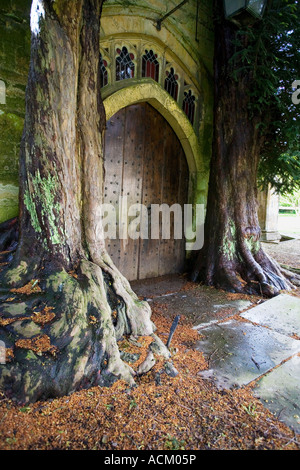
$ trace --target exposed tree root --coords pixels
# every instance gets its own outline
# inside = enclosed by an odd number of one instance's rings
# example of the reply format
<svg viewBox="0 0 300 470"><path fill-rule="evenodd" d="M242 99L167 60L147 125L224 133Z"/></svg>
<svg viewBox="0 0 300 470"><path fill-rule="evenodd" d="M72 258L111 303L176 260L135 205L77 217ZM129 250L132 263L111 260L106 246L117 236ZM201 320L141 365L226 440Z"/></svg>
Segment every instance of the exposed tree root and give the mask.
<svg viewBox="0 0 300 470"><path fill-rule="evenodd" d="M291 273L295 273L300 275L300 269L290 266L283 264L280 263L281 270L290 272Z"/></svg>
<svg viewBox="0 0 300 470"><path fill-rule="evenodd" d="M148 335L153 333L153 324L150 319L151 313L149 305L145 301L140 301L136 295L132 290L129 282L118 270L107 253L103 252L100 257L98 254L93 256L93 261L109 276L114 292L124 301L125 309L122 316L121 315L117 325L118 335L120 336L131 333L135 336L142 335Z"/></svg>
<svg viewBox="0 0 300 470"><path fill-rule="evenodd" d="M198 281L232 292L238 293L263 295L267 297L272 297L279 294L282 291L295 289L295 286L300 285L300 275L282 267L273 259L260 247L258 251L250 249L244 241L238 245L239 249L235 256L230 258L227 254L222 253L216 256L216 252L200 251L191 278L194 282Z"/></svg>
<svg viewBox="0 0 300 470"><path fill-rule="evenodd" d="M3 390L20 401L33 401L44 397L65 395L79 388L99 384L108 385L118 378L126 380L131 386L134 382L134 371L121 359L117 342L123 335L138 336L151 335L151 348L168 356L168 350L155 336L149 304L140 301L131 289L128 282L115 267L107 255L102 237L101 204L103 196L103 136L106 119L100 91L99 41L102 0L44 2L39 33L32 35L30 68L27 87L26 114L21 150L20 167L20 230L19 246L11 263L7 259L0 267L2 281L1 292L3 299L1 317L0 339L9 353L9 361L0 367L0 385ZM14 230L9 234L0 236L0 242L6 250ZM51 314L43 324L37 324L36 318L46 319L50 309ZM38 308L38 318L33 314Z"/></svg>
<svg viewBox="0 0 300 470"><path fill-rule="evenodd" d="M0 388L9 396L23 404L50 397L57 397L69 394L79 389L97 385L108 386L118 379L122 379L133 387L135 373L131 367L121 359L118 343L122 336L152 335L151 351L169 357L169 351L154 333L154 326L150 319L151 313L149 305L140 301L132 291L128 282L107 260L101 266L86 260L82 261L76 272L59 271L42 274L41 278L20 289L8 290L2 296L2 304L0 320L0 340L4 343L6 352L6 364L0 365ZM42 323L36 320L42 319Z"/></svg>
<svg viewBox="0 0 300 470"><path fill-rule="evenodd" d="M133 383L133 373L120 358L110 310L104 290L101 269L91 263L83 262L77 279L63 271L51 274L38 284L43 291L26 299L21 290L16 294L10 294L10 298L14 298L13 302L2 303L2 321L7 318L15 320L6 326L2 326L0 336L7 350L11 351L10 359L8 363L0 367L0 382L2 390L14 398L23 402L28 402L51 396L61 396L83 387L100 384L106 385L121 377L131 384ZM51 308L56 318L43 325L36 324L32 316L34 311L39 311L46 307ZM38 345L46 341L48 348L39 349ZM24 321L24 316L29 318ZM22 321L17 320L22 317Z"/></svg>
<svg viewBox="0 0 300 470"><path fill-rule="evenodd" d="M167 348L155 334L155 327L151 320L151 309L147 303L138 299L127 280L116 268L107 254L104 252L100 255L94 255L95 262L82 260L77 270L68 273L63 270L54 271L52 266L47 266L37 269L37 261L31 260L18 264L18 257L6 266L2 266L2 293L0 319L0 340L5 347L6 355L6 364L0 365L0 388L9 396L23 404L50 397L57 397L69 394L79 389L96 385L109 385L121 378L133 387L135 373L131 367L121 359L117 342L124 336L136 338L141 335L153 337L149 349L169 359L170 354ZM9 232L9 236L3 236L6 244L16 240L9 223L2 234ZM4 254L13 256L16 245L14 249ZM37 318L43 318L45 323L37 323Z"/></svg>
<svg viewBox="0 0 300 470"><path fill-rule="evenodd" d="M280 265L280 270L285 277L291 282L293 286L300 286L300 270L287 266Z"/></svg>

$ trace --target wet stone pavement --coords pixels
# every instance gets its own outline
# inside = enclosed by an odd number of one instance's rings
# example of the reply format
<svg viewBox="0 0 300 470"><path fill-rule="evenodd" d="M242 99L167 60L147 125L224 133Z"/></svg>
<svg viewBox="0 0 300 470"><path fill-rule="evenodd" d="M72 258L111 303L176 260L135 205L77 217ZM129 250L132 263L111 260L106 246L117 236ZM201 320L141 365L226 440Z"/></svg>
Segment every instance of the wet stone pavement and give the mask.
<svg viewBox="0 0 300 470"><path fill-rule="evenodd" d="M255 296L238 296L215 289L190 283L184 276L174 275L132 282L132 286L136 293L148 301L150 305L163 306L166 314L172 316L179 315L184 316L191 320L194 328L199 332L199 340L196 347L203 352L209 366L208 370L201 372L202 377L215 383L218 388L228 389L252 384L255 396L283 422L292 428L296 433L300 433L300 297L284 293L267 301Z"/></svg>

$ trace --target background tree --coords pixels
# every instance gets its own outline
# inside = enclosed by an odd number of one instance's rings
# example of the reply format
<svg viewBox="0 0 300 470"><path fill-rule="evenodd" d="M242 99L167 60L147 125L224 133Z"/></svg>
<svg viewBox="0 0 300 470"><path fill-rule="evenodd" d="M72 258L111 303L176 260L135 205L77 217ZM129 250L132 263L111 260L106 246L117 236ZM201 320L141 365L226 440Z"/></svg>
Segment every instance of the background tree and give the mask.
<svg viewBox="0 0 300 470"><path fill-rule="evenodd" d="M294 178L300 175L299 152L299 111L292 103L292 84L299 70L299 2L289 0L270 0L263 20L245 27L239 27L235 23L226 20L219 1L215 1L215 57L214 61L215 81L214 137L211 163L204 245L197 257L192 274L193 279L234 292L264 294L270 297L283 289L291 289L299 280L297 276L283 269L263 251L260 242L260 230L257 212L257 183L258 171L264 183L276 181L279 185L295 185Z"/></svg>
<svg viewBox="0 0 300 470"><path fill-rule="evenodd" d="M289 207L293 208L296 212L297 215L300 215L300 189L296 190L293 191L293 192L285 194L286 193L280 195L280 205L288 208Z"/></svg>
<svg viewBox="0 0 300 470"><path fill-rule="evenodd" d="M0 367L0 387L9 395L23 403L51 396L61 396L83 387L100 384L107 385L120 378L133 385L134 371L121 360L117 341L124 335L132 336L149 335L153 336L152 349L168 356L168 351L154 333L155 328L150 319L151 313L149 305L139 300L126 280L114 266L105 249L101 222L100 205L102 201L103 163L103 132L106 120L100 94L99 39L102 0L33 0L31 18L32 37L30 69L26 94L26 114L20 161L20 210L19 243L13 262L1 274L2 309L0 339L5 344L7 363Z"/></svg>

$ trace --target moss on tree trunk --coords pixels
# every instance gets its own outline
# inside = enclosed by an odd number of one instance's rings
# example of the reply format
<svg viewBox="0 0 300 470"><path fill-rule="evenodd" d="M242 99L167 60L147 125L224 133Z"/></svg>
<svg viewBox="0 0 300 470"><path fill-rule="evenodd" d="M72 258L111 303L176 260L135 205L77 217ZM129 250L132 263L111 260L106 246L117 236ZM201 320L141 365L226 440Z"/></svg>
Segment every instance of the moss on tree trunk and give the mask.
<svg viewBox="0 0 300 470"><path fill-rule="evenodd" d="M7 394L22 403L52 396L60 396L91 385L108 385L120 377L132 385L134 381L134 371L119 357L118 340L124 335L152 335L154 349L169 358L168 350L155 335L149 305L139 300L127 281L117 269L105 250L100 215L100 205L102 201L103 166L103 131L105 127L105 114L100 94L99 63L99 38L102 1L96 0L43 0L34 3L39 20L32 35L31 58L27 91L25 124L20 156L20 203L19 244L13 261L1 274L2 311L0 321L0 340L5 344L7 362L0 366L0 387Z"/></svg>

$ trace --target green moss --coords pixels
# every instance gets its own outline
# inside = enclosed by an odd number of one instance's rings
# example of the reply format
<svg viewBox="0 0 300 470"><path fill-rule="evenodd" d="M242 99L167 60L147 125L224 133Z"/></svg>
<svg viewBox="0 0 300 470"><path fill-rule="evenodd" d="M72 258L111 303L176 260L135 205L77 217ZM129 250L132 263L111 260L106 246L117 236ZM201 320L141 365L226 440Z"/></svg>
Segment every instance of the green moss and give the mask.
<svg viewBox="0 0 300 470"><path fill-rule="evenodd" d="M7 282L13 285L14 285L21 281L21 280L26 273L28 267L26 262L25 261L21 261L20 265L16 268L12 269L9 270L6 276Z"/></svg>
<svg viewBox="0 0 300 470"><path fill-rule="evenodd" d="M15 335L19 335L23 338L32 338L42 332L42 330L40 326L35 324L29 320L24 320L22 321L17 321L10 325L10 329Z"/></svg>
<svg viewBox="0 0 300 470"><path fill-rule="evenodd" d="M3 312L5 316L9 316L11 317L25 315L26 313L26 307L27 309L26 303L22 302L23 303L12 303L2 304Z"/></svg>
<svg viewBox="0 0 300 470"><path fill-rule="evenodd" d="M4 221L12 218L18 216L18 188L17 184L9 184L4 183L3 185L1 180L0 185L0 223Z"/></svg>
<svg viewBox="0 0 300 470"><path fill-rule="evenodd" d="M52 274L47 279L46 290L48 299L52 299L50 301L54 307L57 300L58 302L58 310L63 312L63 315L55 321L53 323L50 328L50 336L57 338L62 337L69 328L78 321L83 328L83 332L86 325L86 307L85 298L77 280L73 277L63 270Z"/></svg>
<svg viewBox="0 0 300 470"><path fill-rule="evenodd" d="M225 236L221 247L221 251L229 260L233 260L236 256L236 228L234 222L230 219L228 226L228 231Z"/></svg>
<svg viewBox="0 0 300 470"><path fill-rule="evenodd" d="M58 0L54 0L53 3L53 9L59 18L63 10L63 6L65 5L61 4L62 2Z"/></svg>
<svg viewBox="0 0 300 470"><path fill-rule="evenodd" d="M37 233L42 233L42 229L38 217L36 208L38 204L41 208L40 210L44 223L48 223L50 229L51 243L54 245L60 244L62 240L57 227L58 226L57 219L59 215L60 209L59 203L55 201L57 192L58 180L56 176L41 177L39 170L38 170L31 180L32 187L30 191L27 189L24 195L24 203L31 217L32 226Z"/></svg>
<svg viewBox="0 0 300 470"><path fill-rule="evenodd" d="M5 180L10 179L16 184L18 184L18 168L20 143L22 135L24 119L15 113L6 113L2 110L0 113L0 127L1 131L0 138L0 179L1 183L5 183ZM8 202L7 198L5 193L12 188L9 187L3 188L1 184L0 193L0 219L5 220L16 215L16 210L18 203L18 198L16 193L12 201L10 197ZM11 205L13 206L13 211L9 210ZM4 212L10 212L7 214Z"/></svg>
<svg viewBox="0 0 300 470"><path fill-rule="evenodd" d="M30 214L32 227L34 228L35 232L39 233L43 232L39 224L38 218L35 205L28 190L26 190L24 194L24 202L27 209L29 213Z"/></svg>
<svg viewBox="0 0 300 470"><path fill-rule="evenodd" d="M230 232L233 239L235 239L236 235L236 228L235 223L231 220L230 219L229 226Z"/></svg>
<svg viewBox="0 0 300 470"><path fill-rule="evenodd" d="M4 113L0 115L1 138L1 140L9 139L10 142L13 141L17 143L20 141L22 134L24 123L24 119L18 115L13 113Z"/></svg>
<svg viewBox="0 0 300 470"><path fill-rule="evenodd" d="M26 360L30 361L35 360L37 360L38 359L36 355L36 354L33 353L33 351L29 350L27 351L26 352L26 356L25 354Z"/></svg>
<svg viewBox="0 0 300 470"><path fill-rule="evenodd" d="M251 253L255 254L259 251L260 247L260 243L259 240L255 240L253 236L249 237L251 238L245 239L245 242L248 248L251 252Z"/></svg>

